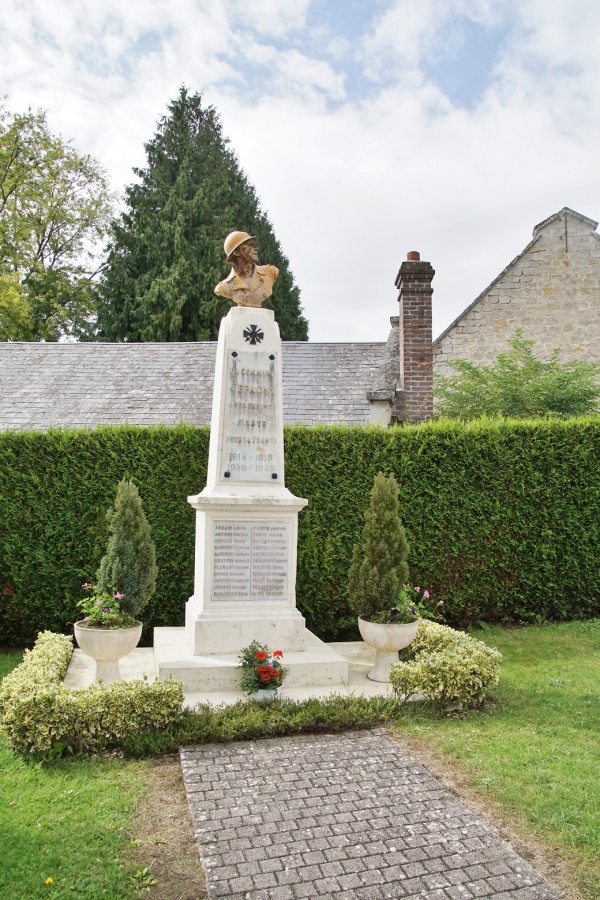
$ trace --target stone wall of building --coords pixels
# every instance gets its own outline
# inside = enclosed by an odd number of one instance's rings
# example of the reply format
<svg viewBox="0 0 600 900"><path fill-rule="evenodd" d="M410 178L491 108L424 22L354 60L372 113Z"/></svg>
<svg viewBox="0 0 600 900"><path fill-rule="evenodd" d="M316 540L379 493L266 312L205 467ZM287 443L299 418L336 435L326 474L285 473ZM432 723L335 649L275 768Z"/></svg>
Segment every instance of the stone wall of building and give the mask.
<svg viewBox="0 0 600 900"><path fill-rule="evenodd" d="M498 353L507 349L507 343L518 327L523 328L523 337L535 340L534 354L547 359L555 348L561 348L560 360L585 359L600 362L600 237L595 230L598 223L566 208L535 227L530 244L434 343L434 371L449 373L453 371L446 365L450 359L464 358L478 365L494 363Z"/></svg>

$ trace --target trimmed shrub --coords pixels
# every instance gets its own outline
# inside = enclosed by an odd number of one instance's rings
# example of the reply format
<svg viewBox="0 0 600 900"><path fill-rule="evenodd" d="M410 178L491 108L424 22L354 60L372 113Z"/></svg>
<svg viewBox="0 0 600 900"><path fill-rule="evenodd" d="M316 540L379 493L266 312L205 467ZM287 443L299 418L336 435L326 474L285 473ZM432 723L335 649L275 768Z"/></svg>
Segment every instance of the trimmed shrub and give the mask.
<svg viewBox="0 0 600 900"><path fill-rule="evenodd" d="M499 683L501 653L470 636L437 623L421 620L416 638L404 652L413 659L400 662L391 669L390 680L397 698L403 698L405 702L419 694L442 711L450 707L462 709L481 705L488 691Z"/></svg>
<svg viewBox="0 0 600 900"><path fill-rule="evenodd" d="M58 431L0 434L0 642L12 646L32 646L39 631L71 632L73 623L81 617L77 604L86 596L81 584L89 581L105 554L109 535L106 510L115 503L115 487L124 476L140 488L157 552L157 589L144 611L144 642L151 641L153 626L183 625L185 601L193 592L194 552L194 512L187 502L187 496L198 492L206 481L209 429L123 426L84 431Z"/></svg>
<svg viewBox="0 0 600 900"><path fill-rule="evenodd" d="M46 631L39 634L34 650L25 650L22 662L0 682L0 707L4 706L10 696L28 693L46 689L49 684L59 683L64 680L73 652L73 639L67 636Z"/></svg>
<svg viewBox="0 0 600 900"><path fill-rule="evenodd" d="M333 733L378 727L393 721L398 712L398 705L392 697L333 696L327 698L298 701L287 699L276 699L267 704L250 700L227 706L198 705L194 710L184 709L182 722L159 732L130 735L123 739L122 748L127 755L138 757L177 752L182 745L189 744L226 742L300 734Z"/></svg>
<svg viewBox="0 0 600 900"><path fill-rule="evenodd" d="M183 686L172 681L150 683L143 681L115 682L107 686L95 685L80 691L70 690L62 684L73 651L71 639L62 635L46 633L41 635L32 651L26 651L24 659L0 684L0 723L4 728L13 747L18 752L47 758L59 756L67 752L96 752L119 745L133 736L140 738L173 726L182 720Z"/></svg>
<svg viewBox="0 0 600 900"><path fill-rule="evenodd" d="M106 686L94 685L82 691L69 690L62 684L72 653L72 640L66 636L47 633L40 635L33 651L26 651L23 662L0 683L0 722L16 752L46 759L70 753L83 754L117 748L131 756L140 757L177 751L185 743L228 741L280 735L329 732L375 727L392 720L398 707L391 698L331 697L320 700L310 699L306 701L276 700L267 705L250 700L230 706L213 707L208 704L199 705L195 710L182 709L183 692L181 684L172 681L149 683L144 681L116 682Z"/></svg>

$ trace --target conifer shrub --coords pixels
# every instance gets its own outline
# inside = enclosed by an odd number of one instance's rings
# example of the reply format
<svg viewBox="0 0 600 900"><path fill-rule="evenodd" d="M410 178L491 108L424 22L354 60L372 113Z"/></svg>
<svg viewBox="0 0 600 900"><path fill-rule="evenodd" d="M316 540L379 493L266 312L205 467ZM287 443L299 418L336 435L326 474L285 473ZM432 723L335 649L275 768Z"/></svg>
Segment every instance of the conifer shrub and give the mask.
<svg viewBox="0 0 600 900"><path fill-rule="evenodd" d="M364 516L363 543L354 547L348 581L348 594L350 606L357 615L369 620L373 619L383 610L388 610L396 605L401 586L408 581L409 571L407 560L408 556L408 541L399 514L398 486L393 473L386 477L380 471L374 478L369 505Z"/></svg>
<svg viewBox="0 0 600 900"><path fill-rule="evenodd" d="M123 478L118 485L115 504L107 513L110 533L107 551L101 562L96 578L98 590L109 594L117 592L123 596L120 602L121 611L135 617L141 612L148 603L155 591L158 571L154 544L151 537L151 530L142 507L142 503L136 484Z"/></svg>

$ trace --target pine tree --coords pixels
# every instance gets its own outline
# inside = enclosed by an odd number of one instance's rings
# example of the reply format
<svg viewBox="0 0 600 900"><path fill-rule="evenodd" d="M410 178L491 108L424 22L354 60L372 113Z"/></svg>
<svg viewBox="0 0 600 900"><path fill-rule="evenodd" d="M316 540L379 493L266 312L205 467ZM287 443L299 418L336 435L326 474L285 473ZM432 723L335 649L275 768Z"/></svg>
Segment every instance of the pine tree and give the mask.
<svg viewBox="0 0 600 900"><path fill-rule="evenodd" d="M399 588L408 581L409 571L407 561L409 545L399 515L398 486L393 474L386 478L380 471L375 477L368 508L366 512L362 545L355 546L349 575L348 588L350 606L357 615L369 619L386 609L390 609L396 605Z"/></svg>
<svg viewBox="0 0 600 900"><path fill-rule="evenodd" d="M98 339L113 341L197 341L217 339L220 320L230 307L230 301L214 296L214 287L229 271L223 251L223 240L230 231L242 230L259 237L260 262L276 265L281 271L271 299L264 305L274 309L284 340L307 340L308 325L301 313L299 291L266 215L261 210L255 190L247 179L223 134L218 114L213 107L203 107L201 94L190 94L182 86L178 98L169 105L169 115L162 118L154 137L146 144L147 168L133 170L140 180L126 189L126 211L114 222L106 267L99 289Z"/></svg>
<svg viewBox="0 0 600 900"><path fill-rule="evenodd" d="M155 549L151 536L151 530L142 507L142 502L136 485L123 478L117 488L115 504L108 512L110 536L106 554L101 561L96 578L98 590L107 593L119 592L125 596L121 604L122 611L135 616L146 606L156 588L157 569L155 557Z"/></svg>

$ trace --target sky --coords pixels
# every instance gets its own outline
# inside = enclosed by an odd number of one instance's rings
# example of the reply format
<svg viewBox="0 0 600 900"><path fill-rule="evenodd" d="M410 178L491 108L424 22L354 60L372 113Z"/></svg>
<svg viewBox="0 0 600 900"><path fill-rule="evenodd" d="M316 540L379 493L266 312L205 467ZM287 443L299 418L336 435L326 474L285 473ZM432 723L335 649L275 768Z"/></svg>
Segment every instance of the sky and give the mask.
<svg viewBox="0 0 600 900"><path fill-rule="evenodd" d="M385 341L391 316L398 314L396 274L408 251L415 250L434 267L433 330L437 337L529 243L535 225L566 206L590 218L600 220L600 3L596 0L170 0L5 0L0 5L0 91L10 112L44 109L51 129L102 163L118 196L136 180L132 168L146 165L144 145L183 84L216 108L242 168L255 187L297 281L312 341Z"/></svg>

